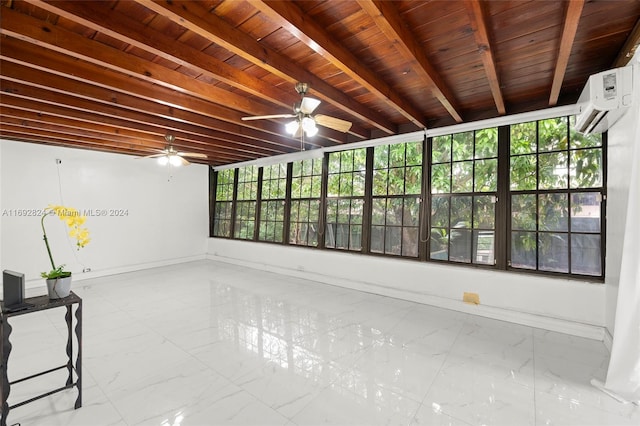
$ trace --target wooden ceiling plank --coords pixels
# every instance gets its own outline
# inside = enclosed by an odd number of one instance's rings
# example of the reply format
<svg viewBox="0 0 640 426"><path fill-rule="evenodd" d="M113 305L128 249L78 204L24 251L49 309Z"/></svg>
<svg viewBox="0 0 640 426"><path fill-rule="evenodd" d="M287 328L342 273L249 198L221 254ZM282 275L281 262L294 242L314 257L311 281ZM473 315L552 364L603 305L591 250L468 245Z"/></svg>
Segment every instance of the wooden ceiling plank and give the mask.
<svg viewBox="0 0 640 426"><path fill-rule="evenodd" d="M135 0L136 2L211 41L259 67L264 69L293 84L301 81L309 84L314 95L343 111L389 134L396 134L397 126L389 121L381 114L366 107L301 67L295 64L288 58L262 45L250 36L236 29L220 18L204 9L198 2L182 3L158 0ZM370 135L356 135L364 139Z"/></svg>
<svg viewBox="0 0 640 426"><path fill-rule="evenodd" d="M562 34L552 83L549 101L549 106L553 106L557 105L560 92L566 71L574 40L576 35L580 19L584 5L584 0L573 0L567 2L567 6Z"/></svg>
<svg viewBox="0 0 640 426"><path fill-rule="evenodd" d="M402 96L386 82L370 69L362 64L362 62L331 36L326 30L313 20L308 18L295 2L249 0L250 3L273 21L277 23L314 51L324 57L333 65L356 81L367 90L371 92L420 128L426 127L426 119L420 110L408 102L407 98Z"/></svg>
<svg viewBox="0 0 640 426"><path fill-rule="evenodd" d="M498 76L496 62L494 57L492 43L489 36L487 18L481 0L466 0L465 2L478 48L493 97L499 115L507 114L501 88L500 80Z"/></svg>
<svg viewBox="0 0 640 426"><path fill-rule="evenodd" d="M158 126L166 132L172 132L178 136L182 133L207 140L206 139L213 137L223 141L237 142L255 149L259 148L266 151L264 155L274 155L297 150L297 146L286 148L266 142L266 134L226 123L225 131L215 131L207 127L210 120L206 117L200 117L201 125L193 124L190 113L185 113L184 117L178 113L178 120L168 119L161 115L153 115L147 112L142 112L138 109L123 109L119 106L127 104L128 99L122 97L118 98L118 106L107 104L97 103L65 93L59 93L0 78L0 89L3 94L2 103L16 103L7 98L17 98L29 100L48 105L57 110L72 109L78 112L99 114L99 119L104 120L109 118L127 120L138 126L148 124Z"/></svg>
<svg viewBox="0 0 640 426"><path fill-rule="evenodd" d="M13 101L5 102L0 108L0 115L56 125L63 127L75 127L98 132L105 135L112 135L125 137L144 148L164 149L166 143L163 136L168 132L164 128L157 128L150 132L145 131L123 120L114 120L114 123L108 123L107 117L99 116L91 117L91 114L76 112L72 110L62 111L60 107L56 107L23 99L13 98ZM273 155L273 152L255 148L247 149L241 144L211 138L207 141L195 139L190 135L173 132L169 132L176 137L175 147L185 151L190 151L208 154L215 148L223 148L237 152L248 159L253 158L256 154L265 155Z"/></svg>
<svg viewBox="0 0 640 426"><path fill-rule="evenodd" d="M3 47L0 56L8 60L31 67L38 67L40 71L55 72L61 76L85 83L82 90L70 84L67 90L85 95L89 93L100 93L100 87L121 92L115 98L139 97L132 104L144 103L146 109L139 109L144 112L157 110L156 114L163 114L162 110L171 117L188 116L187 120L202 121L195 116L181 112L183 111L199 114L229 123L236 124L241 123L242 114L207 101L190 97L163 87L159 87L143 81L133 80L119 73L112 73L90 63L79 62L69 57L53 56L34 45L11 38L6 38L3 42ZM249 125L242 126L233 126L235 133L242 127L250 127L257 131L269 132L272 136L262 134L259 138L273 144L291 147L296 145L296 141L291 138L282 136L283 131L282 126L271 122ZM343 143L346 139L344 133L322 129L320 133L326 137ZM330 146L334 144L315 137L311 144L319 146ZM207 124L213 128L219 128L224 124L214 121ZM110 95L105 101L112 104L114 95Z"/></svg>
<svg viewBox="0 0 640 426"><path fill-rule="evenodd" d="M626 66L635 54L637 50L640 45L640 19L638 19L633 29L629 35L611 67L614 68Z"/></svg>
<svg viewBox="0 0 640 426"><path fill-rule="evenodd" d="M36 6L116 39L152 53L170 61L184 66L262 99L283 107L289 108L300 98L292 91L285 91L272 84L266 84L262 81L226 63L183 43L179 42L128 16L110 8L107 4L98 2L86 3L75 1L57 1L25 0Z"/></svg>
<svg viewBox="0 0 640 426"><path fill-rule="evenodd" d="M451 90L447 85L428 59L423 48L416 40L403 22L402 18L393 2L366 0L358 0L359 4L371 17L379 28L390 41L394 42L398 49L408 62L416 64L415 70L431 91L434 97L441 103L456 122L463 122L462 118L459 112L459 107Z"/></svg>
<svg viewBox="0 0 640 426"><path fill-rule="evenodd" d="M219 102L222 98L227 107L253 115L264 115L272 113L272 109L238 94L230 92L212 85L202 82L184 74L145 60L56 26L49 24L15 11L9 9L0 14L0 33L29 42L33 44L81 59L94 64L180 92L212 102Z"/></svg>

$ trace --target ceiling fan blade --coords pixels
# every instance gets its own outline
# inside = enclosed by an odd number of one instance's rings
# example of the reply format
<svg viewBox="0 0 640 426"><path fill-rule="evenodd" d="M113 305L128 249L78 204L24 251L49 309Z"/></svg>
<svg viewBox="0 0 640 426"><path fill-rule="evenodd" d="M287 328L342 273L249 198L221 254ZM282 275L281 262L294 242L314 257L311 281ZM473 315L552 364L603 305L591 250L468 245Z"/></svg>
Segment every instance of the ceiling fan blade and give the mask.
<svg viewBox="0 0 640 426"><path fill-rule="evenodd" d="M300 111L304 114L310 114L320 105L321 101L317 99L308 97L303 97L301 101L300 107Z"/></svg>
<svg viewBox="0 0 640 426"><path fill-rule="evenodd" d="M346 132L350 130L352 123L348 121L328 116L321 114L317 114L319 115L314 116L316 123L325 127L342 132Z"/></svg>
<svg viewBox="0 0 640 426"><path fill-rule="evenodd" d="M189 161L182 157L178 155L173 158L177 158L179 159L182 166L187 166L191 164Z"/></svg>
<svg viewBox="0 0 640 426"><path fill-rule="evenodd" d="M161 153L150 155L145 156L141 157L136 157L136 159L156 158L163 157L161 156L165 156L168 154L165 152L163 153Z"/></svg>
<svg viewBox="0 0 640 426"><path fill-rule="evenodd" d="M197 158L201 158L205 159L208 158L206 154L199 153L185 152L177 152L177 155L182 156Z"/></svg>
<svg viewBox="0 0 640 426"><path fill-rule="evenodd" d="M275 114L273 115L253 116L246 117L242 117L241 120L246 121L265 119L286 118L294 118L297 116L293 114Z"/></svg>

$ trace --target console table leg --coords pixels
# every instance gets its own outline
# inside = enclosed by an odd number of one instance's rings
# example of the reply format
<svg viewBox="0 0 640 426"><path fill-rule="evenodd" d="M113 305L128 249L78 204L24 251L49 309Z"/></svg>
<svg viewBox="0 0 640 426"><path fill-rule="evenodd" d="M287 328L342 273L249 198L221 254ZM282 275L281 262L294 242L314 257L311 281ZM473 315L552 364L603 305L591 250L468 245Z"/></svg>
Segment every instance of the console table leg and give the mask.
<svg viewBox="0 0 640 426"><path fill-rule="evenodd" d="M78 347L76 363L76 367L78 395L77 399L75 403L74 408L80 408L82 405L82 301L80 301L77 306L75 314L76 318L76 326L75 330L77 341Z"/></svg>
<svg viewBox="0 0 640 426"><path fill-rule="evenodd" d="M72 314L72 309L71 305L66 307L66 312L65 319L67 326L67 343L66 347L67 359L67 364L68 376L66 384L68 386L73 383L73 364L72 360L73 354L73 345L72 322L73 321Z"/></svg>
<svg viewBox="0 0 640 426"><path fill-rule="evenodd" d="M0 380L2 399L2 411L0 419L0 426L6 426L7 417L9 411L8 398L10 391L10 387L7 370L8 366L8 361L12 346L9 339L12 329L11 325L3 319L0 319L0 333L2 340L0 347L1 356L0 375L1 375Z"/></svg>

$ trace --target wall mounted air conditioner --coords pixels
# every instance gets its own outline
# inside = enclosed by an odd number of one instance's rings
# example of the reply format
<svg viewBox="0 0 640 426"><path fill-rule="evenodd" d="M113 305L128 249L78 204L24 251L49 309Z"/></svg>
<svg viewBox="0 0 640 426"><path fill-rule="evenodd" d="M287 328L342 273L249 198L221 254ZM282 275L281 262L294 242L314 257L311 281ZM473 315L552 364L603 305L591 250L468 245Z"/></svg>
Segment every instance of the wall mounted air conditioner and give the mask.
<svg viewBox="0 0 640 426"><path fill-rule="evenodd" d="M576 119L576 129L583 134L604 132L618 120L632 103L633 79L633 70L631 65L606 71L590 76L578 100L579 113Z"/></svg>

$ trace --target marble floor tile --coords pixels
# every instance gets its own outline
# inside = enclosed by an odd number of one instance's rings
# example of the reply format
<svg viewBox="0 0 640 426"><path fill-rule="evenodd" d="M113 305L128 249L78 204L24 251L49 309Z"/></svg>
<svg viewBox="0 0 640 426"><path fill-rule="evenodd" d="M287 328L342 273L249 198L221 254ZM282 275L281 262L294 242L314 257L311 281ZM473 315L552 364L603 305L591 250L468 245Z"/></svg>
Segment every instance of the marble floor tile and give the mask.
<svg viewBox="0 0 640 426"><path fill-rule="evenodd" d="M551 332L234 265L210 261L199 261L80 281L73 290L83 298L83 407L73 411L77 390L67 390L10 411L8 424L93 426L278 425L509 425L640 425L640 407L620 404L590 385L591 378L604 379L609 356L602 342ZM64 309L14 318L9 376L13 380L66 362ZM9 403L15 403L58 386L66 378L64 370L12 386ZM29 296L44 294L45 290L29 289Z"/></svg>

